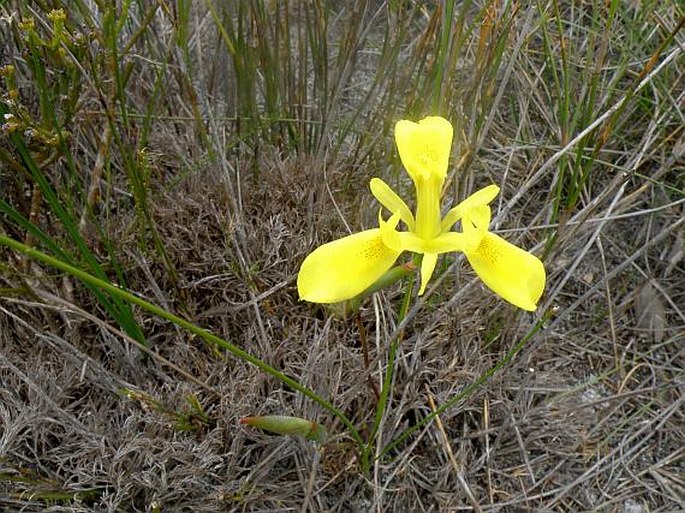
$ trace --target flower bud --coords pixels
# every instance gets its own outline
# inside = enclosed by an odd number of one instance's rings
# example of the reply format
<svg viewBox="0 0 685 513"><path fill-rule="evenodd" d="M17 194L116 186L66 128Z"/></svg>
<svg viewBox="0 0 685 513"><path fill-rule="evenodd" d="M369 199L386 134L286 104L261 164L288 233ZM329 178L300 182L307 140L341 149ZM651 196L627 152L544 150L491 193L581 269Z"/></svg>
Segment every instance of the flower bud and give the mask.
<svg viewBox="0 0 685 513"><path fill-rule="evenodd" d="M245 424L267 431L278 434L293 436L302 436L309 440L316 442L324 442L327 437L326 429L316 422L303 419L298 417L278 415L268 415L266 416L258 416L246 417L239 420L240 424Z"/></svg>

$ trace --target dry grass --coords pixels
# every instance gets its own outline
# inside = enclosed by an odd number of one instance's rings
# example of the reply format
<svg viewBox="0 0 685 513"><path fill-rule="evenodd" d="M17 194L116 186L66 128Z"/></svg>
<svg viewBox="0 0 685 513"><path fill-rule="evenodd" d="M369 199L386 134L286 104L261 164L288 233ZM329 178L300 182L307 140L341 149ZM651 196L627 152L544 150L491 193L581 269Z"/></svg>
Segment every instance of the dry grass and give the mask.
<svg viewBox="0 0 685 513"><path fill-rule="evenodd" d="M441 11L419 2L361 2L355 11L342 2L274 3L242 0L221 11L211 3L134 2L110 48L106 9L95 1L69 7L69 31L80 27L89 40L60 56L43 48L48 86L40 86L17 20L33 18L44 35L52 30L45 2L2 5L0 64L14 63L23 118L4 81L3 106L23 123L0 136L0 232L45 249L45 244L9 213L12 208L50 236L85 269L89 264L48 197L43 196L9 132L21 133L40 172L53 187L109 279L245 349L332 401L368 436L377 401L368 381L381 382L392 334L398 334L401 287L386 290L363 303L358 317L298 301L295 279L300 262L316 245L375 223L376 210L366 185L375 175L409 191L392 143L395 120L439 111L458 126L447 203L493 181L503 187L493 224L510 240L545 257L549 283L536 316L517 311L487 291L459 259L445 257L429 290L404 319L391 399L375 441L380 449L496 366L543 319L544 325L512 360L433 421L374 461L368 475L361 470L356 446L337 419L284 384L168 322L133 307L132 314L150 349L141 348L134 330L79 282L0 246L0 509L11 511L550 511L663 512L679 510L685 497L684 325L685 70L683 61L682 10L675 2L649 6L617 1L609 6L572 2L458 4L447 50L441 38ZM238 425L241 416L284 413L319 420L332 436L324 445L266 434ZM69 139L52 146L36 129L53 134L67 128ZM360 338L368 338L371 362L366 370ZM55 93L53 113L40 102L46 91ZM71 89L78 97L72 109L66 96Z"/></svg>

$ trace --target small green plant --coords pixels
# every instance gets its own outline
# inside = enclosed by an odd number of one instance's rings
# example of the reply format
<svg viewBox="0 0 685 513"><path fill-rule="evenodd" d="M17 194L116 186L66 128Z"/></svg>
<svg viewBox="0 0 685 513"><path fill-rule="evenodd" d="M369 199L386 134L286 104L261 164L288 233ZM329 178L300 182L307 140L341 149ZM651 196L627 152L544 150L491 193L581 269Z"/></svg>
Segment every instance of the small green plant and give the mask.
<svg viewBox="0 0 685 513"><path fill-rule="evenodd" d="M0 100L0 117L5 120L2 135L10 140L8 146L0 146L0 159L18 172L12 175L11 188L17 196L24 190L30 190L31 198L28 208L10 202L8 197L0 197L0 212L13 220L17 228L24 231L23 239L26 244L44 246L63 262L84 267L101 279L109 279L104 267L96 257L86 240L77 211L83 208L83 216L88 217L93 204L83 205L83 191L69 143L71 136L69 129L77 112L84 79L78 59L85 59L87 48L85 36L69 27L66 13L61 9L48 12L47 17L52 24L49 31L40 28L33 17L28 15L19 20L18 27L24 47L25 58L2 68L3 91ZM128 303L103 294L96 288L91 289L103 307L131 337L142 343L145 339ZM33 85L38 102L37 110L29 108L23 100L18 86L19 76ZM48 212L59 220L66 233L66 237L41 228L41 219L47 206ZM68 187L64 185L60 176L54 171L58 162L65 163ZM118 275L120 284L125 287L125 279L113 254L111 264Z"/></svg>
<svg viewBox="0 0 685 513"><path fill-rule="evenodd" d="M144 409L153 411L163 415L173 421L174 428L179 431L186 431L197 432L213 426L216 422L205 411L197 396L193 394L186 396L187 407L179 409L175 409L165 404L161 401L146 393L141 391L128 388L120 389L120 394L127 398L139 402Z"/></svg>

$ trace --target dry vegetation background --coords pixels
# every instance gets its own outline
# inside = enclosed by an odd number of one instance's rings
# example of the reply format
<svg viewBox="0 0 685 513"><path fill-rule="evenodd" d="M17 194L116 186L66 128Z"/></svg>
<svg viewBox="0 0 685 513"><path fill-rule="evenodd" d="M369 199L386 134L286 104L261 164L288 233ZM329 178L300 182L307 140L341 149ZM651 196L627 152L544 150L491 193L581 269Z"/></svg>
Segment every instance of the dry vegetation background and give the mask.
<svg viewBox="0 0 685 513"><path fill-rule="evenodd" d="M366 378L380 381L403 297L400 285L363 302L359 317L299 301L294 281L301 260L318 244L374 224L377 211L367 181L377 175L412 197L391 136L396 120L440 113L456 126L446 206L491 182L501 185L493 226L508 239L544 257L548 286L535 316L515 309L484 289L460 258L444 256L427 294L415 302L404 322L390 404L374 442L380 449L456 394L463 394L458 404L375 460L368 473L361 472L356 447L340 423L316 404L252 366L171 323L0 244L0 509L4 511L531 511L678 512L685 496L684 353L685 30L679 2L596 1L474 2L264 0L192 1L85 1L0 1L1 124L0 145L0 236L20 241L112 282L243 348L334 402L368 436L376 400ZM285 413L318 420L331 434L325 445L270 435L238 425L241 416ZM370 370L366 371L359 338L366 335L371 348Z"/></svg>

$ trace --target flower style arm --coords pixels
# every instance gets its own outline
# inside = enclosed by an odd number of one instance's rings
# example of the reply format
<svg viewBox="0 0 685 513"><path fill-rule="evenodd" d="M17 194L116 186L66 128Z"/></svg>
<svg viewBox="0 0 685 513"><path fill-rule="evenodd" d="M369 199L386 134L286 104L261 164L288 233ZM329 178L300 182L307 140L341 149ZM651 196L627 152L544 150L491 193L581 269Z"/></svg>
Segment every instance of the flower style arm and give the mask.
<svg viewBox="0 0 685 513"><path fill-rule="evenodd" d="M372 178L370 182L370 189L374 197L392 214L398 213L401 219L407 226L410 231L415 230L415 220L413 215L403 199L389 187L384 181L379 178Z"/></svg>
<svg viewBox="0 0 685 513"><path fill-rule="evenodd" d="M450 230L453 225L464 217L465 213L469 212L475 207L486 206L499 194L500 188L496 185L492 184L477 191L453 208L449 210L442 220L441 225L442 231ZM487 221L489 224L490 217Z"/></svg>

